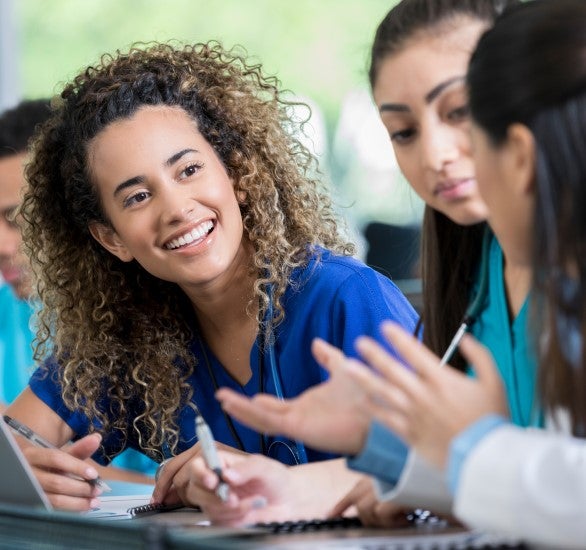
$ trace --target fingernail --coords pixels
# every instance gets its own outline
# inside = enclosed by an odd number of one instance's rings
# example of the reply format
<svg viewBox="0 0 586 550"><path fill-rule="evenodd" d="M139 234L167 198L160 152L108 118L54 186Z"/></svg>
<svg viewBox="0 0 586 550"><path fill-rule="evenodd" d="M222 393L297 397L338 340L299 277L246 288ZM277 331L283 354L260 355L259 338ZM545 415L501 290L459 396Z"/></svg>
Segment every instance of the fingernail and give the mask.
<svg viewBox="0 0 586 550"><path fill-rule="evenodd" d="M98 472L92 467L87 467L85 471L85 477L88 479L94 479L98 477Z"/></svg>
<svg viewBox="0 0 586 550"><path fill-rule="evenodd" d="M96 509L100 507L100 499L96 498L92 498L90 502L90 508L92 509Z"/></svg>

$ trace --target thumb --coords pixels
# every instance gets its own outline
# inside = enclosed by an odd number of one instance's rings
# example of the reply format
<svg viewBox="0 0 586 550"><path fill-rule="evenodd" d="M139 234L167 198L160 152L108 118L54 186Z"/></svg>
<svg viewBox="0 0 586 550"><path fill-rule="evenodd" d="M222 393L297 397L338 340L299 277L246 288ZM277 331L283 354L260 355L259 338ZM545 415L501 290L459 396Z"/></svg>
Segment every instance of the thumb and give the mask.
<svg viewBox="0 0 586 550"><path fill-rule="evenodd" d="M98 433L93 433L86 436L70 445L65 449L67 453L77 458L84 460L92 456L98 448L102 440L102 436Z"/></svg>
<svg viewBox="0 0 586 550"><path fill-rule="evenodd" d="M484 386L490 387L494 389L498 389L502 388L502 380L494 362L493 356L487 348L478 342L475 338L468 334L465 334L459 346L464 357L470 365L472 365L475 373Z"/></svg>

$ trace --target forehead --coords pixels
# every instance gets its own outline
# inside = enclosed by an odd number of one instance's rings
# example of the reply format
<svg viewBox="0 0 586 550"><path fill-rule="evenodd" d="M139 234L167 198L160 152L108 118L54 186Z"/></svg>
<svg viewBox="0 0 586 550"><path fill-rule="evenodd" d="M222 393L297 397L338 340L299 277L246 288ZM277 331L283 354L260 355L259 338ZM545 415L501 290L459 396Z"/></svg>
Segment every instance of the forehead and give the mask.
<svg viewBox="0 0 586 550"><path fill-rule="evenodd" d="M0 209L4 209L10 207L20 204L22 192L25 185L24 172L24 164L27 157L26 153L22 153L0 158Z"/></svg>
<svg viewBox="0 0 586 550"><path fill-rule="evenodd" d="M111 123L92 139L88 148L88 160L91 171L95 176L99 177L111 171L127 170L132 171L144 167L145 161L160 162L160 159L166 159L177 152L178 148L182 148L188 145L202 151L212 148L200 133L195 122L186 111L178 107L162 106L146 106L140 108L129 118L121 119Z"/></svg>
<svg viewBox="0 0 586 550"><path fill-rule="evenodd" d="M407 41L399 51L388 56L380 64L373 92L376 103L386 102L409 103L422 100L429 91L440 83L458 77L465 77L470 56L485 25L482 21L463 17L459 25L451 24L417 33Z"/></svg>
<svg viewBox="0 0 586 550"><path fill-rule="evenodd" d="M143 106L138 109L129 117L116 120L105 127L91 140L89 148L94 150L101 149L118 141L133 137L144 145L158 144L162 141L158 136L165 134L165 140L178 133L178 139L182 139L185 134L200 136L196 123L183 108L164 105L156 106Z"/></svg>

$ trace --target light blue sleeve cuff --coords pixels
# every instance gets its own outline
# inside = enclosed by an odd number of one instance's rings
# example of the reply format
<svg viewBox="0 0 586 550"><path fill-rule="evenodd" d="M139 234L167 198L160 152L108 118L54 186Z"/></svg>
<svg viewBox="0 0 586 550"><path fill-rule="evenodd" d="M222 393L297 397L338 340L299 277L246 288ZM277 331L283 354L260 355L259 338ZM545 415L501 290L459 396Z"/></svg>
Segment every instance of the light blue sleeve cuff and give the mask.
<svg viewBox="0 0 586 550"><path fill-rule="evenodd" d="M390 484L389 490L397 483L406 461L409 448L392 432L381 423L374 421L370 424L368 436L365 445L359 454L352 457L347 457L347 464L349 468L366 473L375 477L384 484Z"/></svg>
<svg viewBox="0 0 586 550"><path fill-rule="evenodd" d="M463 464L468 455L478 442L494 429L508 422L501 415L486 415L458 434L452 441L450 445L447 469L447 480L448 486L452 495L456 494L457 489Z"/></svg>

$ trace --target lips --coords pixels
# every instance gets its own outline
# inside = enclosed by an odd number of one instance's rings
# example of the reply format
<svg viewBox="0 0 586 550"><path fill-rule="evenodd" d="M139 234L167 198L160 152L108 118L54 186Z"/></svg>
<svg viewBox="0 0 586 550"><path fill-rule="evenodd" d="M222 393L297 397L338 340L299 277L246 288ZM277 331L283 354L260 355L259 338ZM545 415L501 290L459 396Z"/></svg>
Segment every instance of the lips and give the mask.
<svg viewBox="0 0 586 550"><path fill-rule="evenodd" d="M451 180L447 182L443 182L437 185L434 192L437 195L447 199L456 199L468 194L471 187L475 185L475 178L462 178L455 180Z"/></svg>
<svg viewBox="0 0 586 550"><path fill-rule="evenodd" d="M209 234L214 227L214 222L211 220L206 220L190 230L166 242L162 247L168 250L175 250L194 243L200 240Z"/></svg>

